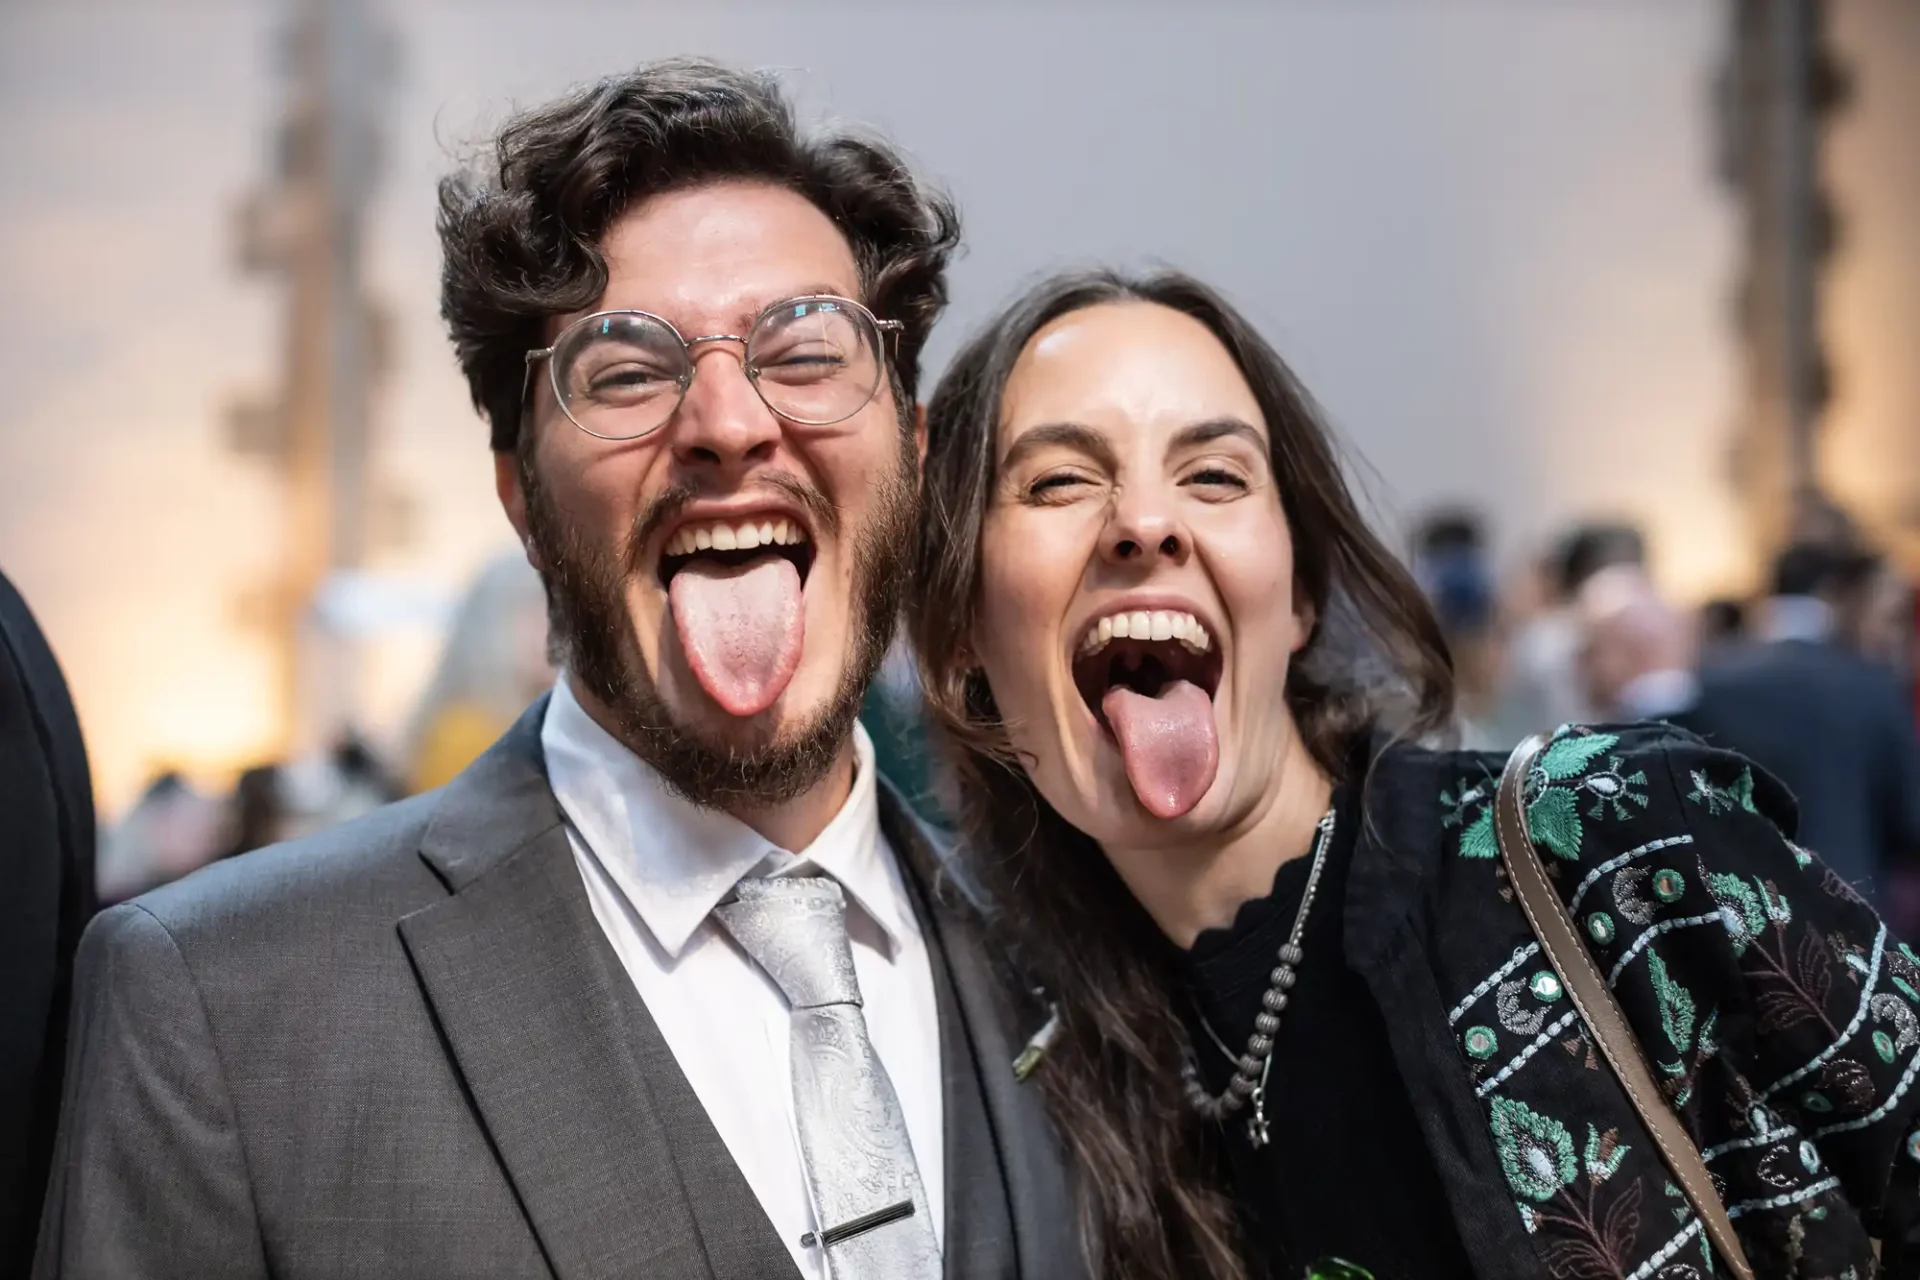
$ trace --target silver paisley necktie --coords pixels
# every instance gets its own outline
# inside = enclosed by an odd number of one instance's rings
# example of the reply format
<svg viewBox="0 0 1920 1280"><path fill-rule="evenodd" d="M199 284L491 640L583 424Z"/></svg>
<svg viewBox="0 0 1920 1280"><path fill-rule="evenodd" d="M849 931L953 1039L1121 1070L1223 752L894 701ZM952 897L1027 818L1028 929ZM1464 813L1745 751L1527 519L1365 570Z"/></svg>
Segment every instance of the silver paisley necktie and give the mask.
<svg viewBox="0 0 1920 1280"><path fill-rule="evenodd" d="M742 880L732 900L715 908L718 920L779 987L791 1006L792 1087L803 1162L820 1222L813 1239L823 1247L832 1280L939 1280L941 1261L922 1184L895 1090L871 1043L845 925L843 891L833 879L798 877Z"/></svg>

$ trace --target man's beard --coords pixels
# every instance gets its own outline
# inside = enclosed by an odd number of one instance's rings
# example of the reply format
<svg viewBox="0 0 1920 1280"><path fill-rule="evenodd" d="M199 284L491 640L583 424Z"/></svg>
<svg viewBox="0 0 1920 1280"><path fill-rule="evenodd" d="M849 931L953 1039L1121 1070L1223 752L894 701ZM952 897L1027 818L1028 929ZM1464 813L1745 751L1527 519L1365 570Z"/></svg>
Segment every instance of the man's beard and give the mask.
<svg viewBox="0 0 1920 1280"><path fill-rule="evenodd" d="M591 543L564 516L540 482L526 450L519 461L530 541L542 564L553 639L568 670L612 717L615 736L662 777L668 788L695 804L718 809L774 805L804 794L826 777L847 741L867 689L886 656L905 595L917 501L912 440L905 437L898 467L876 490L873 516L853 540L852 644L847 667L831 700L809 721L746 750L704 741L694 728L676 722L644 665L626 605L625 587L651 534L676 512L701 494L692 487L677 487L652 501L616 550ZM832 532L838 514L820 491L789 475L778 475L768 483L808 506L818 532Z"/></svg>

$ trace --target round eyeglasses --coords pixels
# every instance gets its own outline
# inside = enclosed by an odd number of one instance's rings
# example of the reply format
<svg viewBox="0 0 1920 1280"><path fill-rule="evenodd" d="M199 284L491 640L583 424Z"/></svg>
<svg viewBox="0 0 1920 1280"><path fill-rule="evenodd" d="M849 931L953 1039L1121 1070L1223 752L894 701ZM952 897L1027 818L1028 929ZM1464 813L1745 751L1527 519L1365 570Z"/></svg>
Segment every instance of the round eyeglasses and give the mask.
<svg viewBox="0 0 1920 1280"><path fill-rule="evenodd" d="M764 403L780 417L800 425L826 426L846 420L868 404L876 394L886 367L881 334L899 332L902 322L877 320L863 304L831 294L791 298L762 310L746 335L716 334L686 338L666 319L640 310L603 311L584 316L565 327L551 347L527 351L523 405L535 362L547 358L555 398L566 415L579 429L604 440L631 440L654 433L672 417L694 379L694 347L713 342L740 342L744 372Z"/></svg>

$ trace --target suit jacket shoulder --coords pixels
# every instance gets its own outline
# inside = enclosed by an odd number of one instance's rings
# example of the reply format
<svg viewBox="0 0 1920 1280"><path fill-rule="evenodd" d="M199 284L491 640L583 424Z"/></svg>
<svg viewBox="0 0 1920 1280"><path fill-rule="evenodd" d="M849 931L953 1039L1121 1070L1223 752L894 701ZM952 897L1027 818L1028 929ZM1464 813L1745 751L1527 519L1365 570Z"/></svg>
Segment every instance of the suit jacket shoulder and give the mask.
<svg viewBox="0 0 1920 1280"><path fill-rule="evenodd" d="M271 931L282 949L297 953L309 940L323 939L342 924L378 919L389 929L398 916L446 892L444 886L417 854L443 793L433 792L383 807L340 826L304 838L219 861L130 901L162 924L182 945L192 947L203 939L230 947L237 932Z"/></svg>

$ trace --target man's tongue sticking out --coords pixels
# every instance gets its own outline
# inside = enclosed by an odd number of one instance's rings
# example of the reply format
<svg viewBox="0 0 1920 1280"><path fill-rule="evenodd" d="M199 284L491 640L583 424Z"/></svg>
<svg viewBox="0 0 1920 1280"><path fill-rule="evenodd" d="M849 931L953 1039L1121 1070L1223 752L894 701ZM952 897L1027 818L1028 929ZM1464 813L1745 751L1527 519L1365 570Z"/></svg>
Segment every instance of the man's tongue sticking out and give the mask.
<svg viewBox="0 0 1920 1280"><path fill-rule="evenodd" d="M763 556L745 565L731 566L696 560L677 571L669 584L669 602L680 642L693 673L708 696L732 716L750 717L766 710L782 695L797 667L804 645L804 601L797 567L781 556Z"/></svg>
<svg viewBox="0 0 1920 1280"><path fill-rule="evenodd" d="M1212 700L1206 692L1189 681L1180 680L1168 682L1155 697L1118 684L1107 691L1101 705L1121 752L1128 779L1143 807L1160 819L1176 819L1191 810L1212 786L1218 766L1218 744Z"/></svg>

